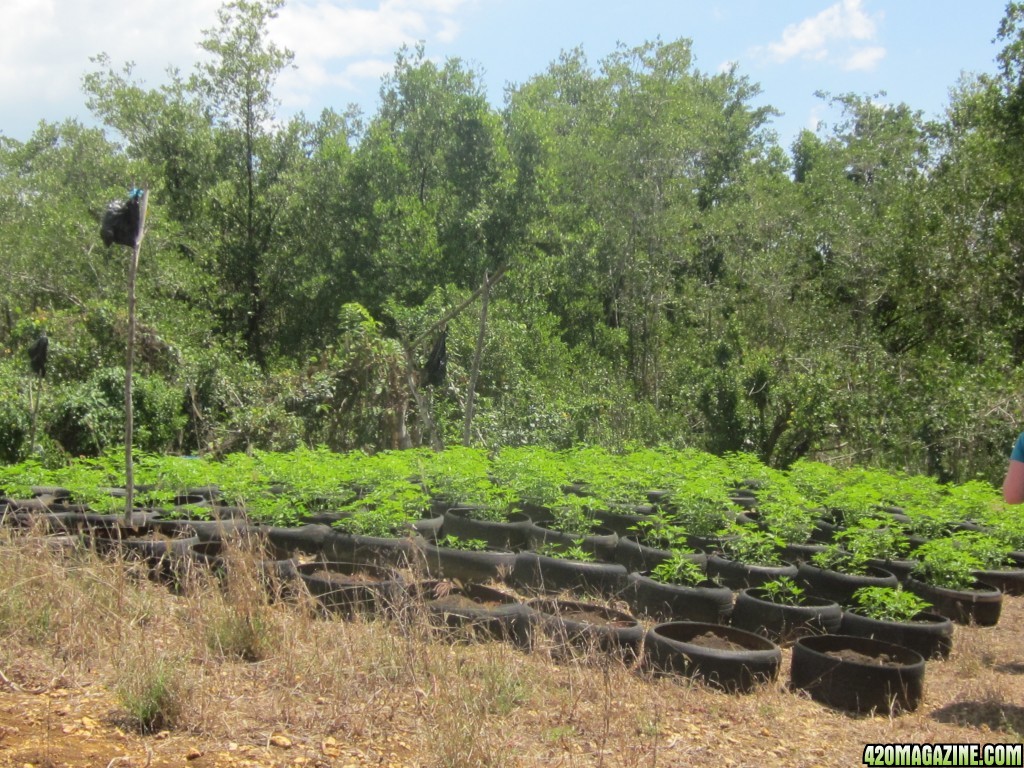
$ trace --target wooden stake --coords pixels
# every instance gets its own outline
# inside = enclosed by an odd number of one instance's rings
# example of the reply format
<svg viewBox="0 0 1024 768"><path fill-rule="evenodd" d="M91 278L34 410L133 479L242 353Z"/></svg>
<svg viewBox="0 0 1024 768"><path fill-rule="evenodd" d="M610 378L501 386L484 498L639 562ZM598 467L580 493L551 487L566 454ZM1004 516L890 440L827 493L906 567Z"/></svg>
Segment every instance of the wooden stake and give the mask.
<svg viewBox="0 0 1024 768"><path fill-rule="evenodd" d="M463 435L463 445L467 447L471 444L471 428L474 412L475 390L479 372L480 363L485 336L489 297L491 282L487 273L485 272L483 285L481 287L481 307L480 324L468 388Z"/></svg>
<svg viewBox="0 0 1024 768"><path fill-rule="evenodd" d="M126 361L125 394L125 462L126 496L124 521L127 526L132 527L134 522L132 518L134 489L133 458L132 454L133 432L132 376L133 372L136 325L136 279L140 249L143 241L148 200L148 191L143 190L140 201L140 221L138 235L131 254L128 269L128 331Z"/></svg>

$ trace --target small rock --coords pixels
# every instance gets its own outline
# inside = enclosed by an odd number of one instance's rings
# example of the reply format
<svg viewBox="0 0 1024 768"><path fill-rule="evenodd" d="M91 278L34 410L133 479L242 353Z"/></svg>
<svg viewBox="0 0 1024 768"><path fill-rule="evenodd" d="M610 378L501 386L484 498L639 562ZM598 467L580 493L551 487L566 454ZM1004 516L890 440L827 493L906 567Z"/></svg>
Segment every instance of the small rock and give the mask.
<svg viewBox="0 0 1024 768"><path fill-rule="evenodd" d="M193 747L186 752L185 759L188 761L196 760L203 756L204 753L197 748Z"/></svg>
<svg viewBox="0 0 1024 768"><path fill-rule="evenodd" d="M275 734L270 738L270 744L273 746L286 749L291 747L292 743L290 739L283 735Z"/></svg>

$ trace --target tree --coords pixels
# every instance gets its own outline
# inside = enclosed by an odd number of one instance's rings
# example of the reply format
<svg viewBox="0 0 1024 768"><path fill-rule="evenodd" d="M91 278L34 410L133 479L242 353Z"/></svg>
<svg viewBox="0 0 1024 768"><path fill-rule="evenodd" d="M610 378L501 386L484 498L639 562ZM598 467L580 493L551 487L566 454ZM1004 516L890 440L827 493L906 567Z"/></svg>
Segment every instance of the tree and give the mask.
<svg viewBox="0 0 1024 768"><path fill-rule="evenodd" d="M262 367L266 365L268 308L265 294L266 262L280 241L278 221L287 200L288 172L299 156L295 134L274 127L276 102L272 93L278 75L293 62L293 53L270 42L267 35L267 22L274 18L285 0L232 0L218 9L218 27L206 30L200 45L213 58L199 65L189 87L202 96L215 121L220 168L226 173L212 189L212 208L220 239L219 260L222 280L232 293L224 312L230 328L240 330L250 353Z"/></svg>

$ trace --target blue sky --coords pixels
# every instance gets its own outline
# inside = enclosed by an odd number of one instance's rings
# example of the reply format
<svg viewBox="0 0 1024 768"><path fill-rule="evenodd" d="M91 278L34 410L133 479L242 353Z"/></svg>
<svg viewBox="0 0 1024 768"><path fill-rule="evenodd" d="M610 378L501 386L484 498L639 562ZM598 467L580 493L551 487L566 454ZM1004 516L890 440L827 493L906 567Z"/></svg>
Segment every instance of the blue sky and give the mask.
<svg viewBox="0 0 1024 768"><path fill-rule="evenodd" d="M340 109L353 102L370 115L376 109L381 75L390 70L399 46L423 41L431 58L457 57L482 71L490 101L501 106L505 85L521 83L546 69L561 51L580 46L595 68L620 42L630 48L650 40L692 39L696 69L713 73L730 63L763 89L760 101L785 113L772 123L787 148L800 130L832 117L814 91L871 95L884 90L888 102L904 102L932 117L941 115L962 73L994 72L999 44L992 42L1006 7L1004 0L639 0L630 3L607 0L289 0L272 26L273 39L295 51L297 68L281 80L278 93L283 115L300 110L315 118L325 106ZM201 30L214 26L220 0L133 0L118 5L102 0L5 0L0 6L0 133L24 141L40 120L89 119L80 87L82 75L91 69L89 57L105 51L116 64L135 62L137 75L153 87L161 82L169 65L190 73L199 53Z"/></svg>

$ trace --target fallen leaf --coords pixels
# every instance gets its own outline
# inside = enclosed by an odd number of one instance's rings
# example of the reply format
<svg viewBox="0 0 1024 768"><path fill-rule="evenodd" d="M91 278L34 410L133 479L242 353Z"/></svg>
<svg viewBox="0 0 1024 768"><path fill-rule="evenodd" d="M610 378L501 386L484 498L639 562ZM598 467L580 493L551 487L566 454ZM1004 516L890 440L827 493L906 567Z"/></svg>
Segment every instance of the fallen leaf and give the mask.
<svg viewBox="0 0 1024 768"><path fill-rule="evenodd" d="M286 749L292 747L292 741L284 735L276 734L270 738L270 744L273 746Z"/></svg>

